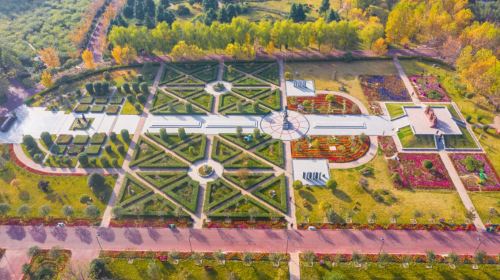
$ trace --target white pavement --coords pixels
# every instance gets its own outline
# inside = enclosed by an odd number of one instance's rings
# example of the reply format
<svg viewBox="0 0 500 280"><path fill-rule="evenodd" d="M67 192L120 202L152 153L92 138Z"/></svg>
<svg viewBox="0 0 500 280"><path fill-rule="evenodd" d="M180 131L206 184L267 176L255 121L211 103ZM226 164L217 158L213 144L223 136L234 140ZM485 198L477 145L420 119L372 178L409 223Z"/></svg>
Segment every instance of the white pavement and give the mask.
<svg viewBox="0 0 500 280"><path fill-rule="evenodd" d="M392 122L389 117L385 116L361 115L305 115L310 125L308 135L334 135L338 136L345 135L359 135L363 134L370 136L375 136L392 135L394 134Z"/></svg>

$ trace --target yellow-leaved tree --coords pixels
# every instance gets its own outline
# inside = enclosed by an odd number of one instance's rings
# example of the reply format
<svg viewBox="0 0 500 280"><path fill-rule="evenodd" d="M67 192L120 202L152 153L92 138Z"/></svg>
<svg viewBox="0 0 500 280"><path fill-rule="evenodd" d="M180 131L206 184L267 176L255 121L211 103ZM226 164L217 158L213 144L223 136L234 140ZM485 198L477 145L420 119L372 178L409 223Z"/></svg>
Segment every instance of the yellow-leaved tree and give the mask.
<svg viewBox="0 0 500 280"><path fill-rule="evenodd" d="M40 50L39 53L40 58L45 65L49 68L55 68L61 66L60 61L57 50L54 48L51 47Z"/></svg>
<svg viewBox="0 0 500 280"><path fill-rule="evenodd" d="M384 39L382 38L378 38L372 45L371 49L375 54L380 55L385 55L387 52L387 45Z"/></svg>
<svg viewBox="0 0 500 280"><path fill-rule="evenodd" d="M43 71L41 75L41 84L47 88L51 87L53 84L52 75L49 71L45 70L47 71Z"/></svg>
<svg viewBox="0 0 500 280"><path fill-rule="evenodd" d="M486 49L481 49L476 52L475 53L472 46L467 46L462 51L457 60L457 70L461 80L466 86L468 91L488 97L495 96L500 96L500 62L494 54L492 50Z"/></svg>
<svg viewBox="0 0 500 280"><path fill-rule="evenodd" d="M177 60L185 58L192 59L196 59L202 57L204 53L202 49L195 45L189 45L184 41L179 41L172 49L171 53L170 51L170 56L171 56L173 60Z"/></svg>
<svg viewBox="0 0 500 280"><path fill-rule="evenodd" d="M93 54L90 50L87 49L83 51L82 55L82 59L86 68L91 69L95 68L95 64Z"/></svg>
<svg viewBox="0 0 500 280"><path fill-rule="evenodd" d="M126 65L130 63L135 59L137 55L134 49L130 47L128 45L124 47L118 46L114 47L112 51L112 55L116 63L122 65Z"/></svg>

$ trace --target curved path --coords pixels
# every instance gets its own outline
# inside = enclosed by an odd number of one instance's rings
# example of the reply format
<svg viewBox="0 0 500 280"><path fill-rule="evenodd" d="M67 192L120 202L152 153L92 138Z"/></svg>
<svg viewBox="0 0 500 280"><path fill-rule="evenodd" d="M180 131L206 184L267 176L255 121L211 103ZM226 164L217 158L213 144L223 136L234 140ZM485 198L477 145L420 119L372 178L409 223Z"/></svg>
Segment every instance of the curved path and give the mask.
<svg viewBox="0 0 500 280"><path fill-rule="evenodd" d="M332 169L348 169L358 167L363 165L369 162L376 156L378 148L378 140L377 136L370 136L370 146L367 152L361 157L354 161L343 163L329 163L329 168Z"/></svg>

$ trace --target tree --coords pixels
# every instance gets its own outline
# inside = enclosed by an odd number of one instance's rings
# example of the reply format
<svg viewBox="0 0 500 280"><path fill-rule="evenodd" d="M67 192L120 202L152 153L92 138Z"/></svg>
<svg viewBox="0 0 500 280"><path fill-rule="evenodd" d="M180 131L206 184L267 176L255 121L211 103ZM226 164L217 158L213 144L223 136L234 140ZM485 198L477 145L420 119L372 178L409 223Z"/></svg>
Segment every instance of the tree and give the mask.
<svg viewBox="0 0 500 280"><path fill-rule="evenodd" d="M154 1L152 0L146 0L145 3L145 9L149 18L154 18L156 13L156 6Z"/></svg>
<svg viewBox="0 0 500 280"><path fill-rule="evenodd" d="M11 208L10 204L6 203L0 203L0 216L5 217L7 213L11 210Z"/></svg>
<svg viewBox="0 0 500 280"><path fill-rule="evenodd" d="M102 259L94 259L90 264L90 270L89 275L90 273L90 278L94 280L105 279L109 279L111 274L107 266L106 262Z"/></svg>
<svg viewBox="0 0 500 280"><path fill-rule="evenodd" d="M337 22L341 20L341 18L339 14L336 10L331 9L328 13L326 17L326 22L329 23L334 21Z"/></svg>
<svg viewBox="0 0 500 280"><path fill-rule="evenodd" d="M180 253L176 251L172 251L168 252L169 259L170 258L174 260L174 264L178 264L179 258L180 260Z"/></svg>
<svg viewBox="0 0 500 280"><path fill-rule="evenodd" d="M150 260L152 261L149 261L147 269L147 274L149 278L150 279L161 279L162 275L161 269L160 267L155 260Z"/></svg>
<svg viewBox="0 0 500 280"><path fill-rule="evenodd" d="M23 204L18 208L17 213L22 218L24 219L26 216L27 215L31 212L31 208L27 204Z"/></svg>
<svg viewBox="0 0 500 280"><path fill-rule="evenodd" d="M249 266L252 262L253 260L253 256L252 254L248 252L244 252L243 254L243 258L242 259L245 264L245 265Z"/></svg>
<svg viewBox="0 0 500 280"><path fill-rule="evenodd" d="M84 167L88 166L89 164L89 158L87 154L88 153L83 152L79 154L78 155L78 160L80 164Z"/></svg>
<svg viewBox="0 0 500 280"><path fill-rule="evenodd" d="M135 10L135 18L141 21L145 19L145 12L144 1L138 0L140 1L135 1L134 12Z"/></svg>
<svg viewBox="0 0 500 280"><path fill-rule="evenodd" d="M303 185L302 181L298 180L296 180L293 182L293 186L295 190L296 189L298 190L302 188L303 186Z"/></svg>
<svg viewBox="0 0 500 280"><path fill-rule="evenodd" d="M257 140L261 138L261 133L260 129L256 128L253 130L253 135L256 141Z"/></svg>
<svg viewBox="0 0 500 280"><path fill-rule="evenodd" d="M168 138L169 138L165 128L161 128L159 132L160 137L164 142L168 142Z"/></svg>
<svg viewBox="0 0 500 280"><path fill-rule="evenodd" d="M384 39L382 38L378 38L373 44L371 48L371 49L375 54L380 55L385 55L387 52L388 51L387 46Z"/></svg>
<svg viewBox="0 0 500 280"><path fill-rule="evenodd" d="M473 222L476 217L476 215L474 211L472 210L474 209L471 209L467 210L465 214L465 218L471 223L473 223Z"/></svg>
<svg viewBox="0 0 500 280"><path fill-rule="evenodd" d="M36 148L37 148L37 144L35 139L30 135L24 135L23 138L23 143L28 149L29 150Z"/></svg>
<svg viewBox="0 0 500 280"><path fill-rule="evenodd" d="M483 264L485 260L487 255L485 251L479 250L481 251L477 251L474 256L474 263L477 265Z"/></svg>
<svg viewBox="0 0 500 280"><path fill-rule="evenodd" d="M39 54L40 58L45 65L50 69L51 68L55 68L60 67L61 63L56 49L51 47L43 49L39 50Z"/></svg>
<svg viewBox="0 0 500 280"><path fill-rule="evenodd" d="M306 20L306 15L305 11L304 6L305 5L301 4L292 3L290 10L290 14L289 15L290 19L294 22L301 22Z"/></svg>
<svg viewBox="0 0 500 280"><path fill-rule="evenodd" d="M428 170L431 170L433 168L433 164L432 161L428 160L424 160L423 162L423 166Z"/></svg>
<svg viewBox="0 0 500 280"><path fill-rule="evenodd" d="M327 12L330 8L330 1L328 0L322 0L321 4L319 8L319 12L323 14Z"/></svg>
<svg viewBox="0 0 500 280"><path fill-rule="evenodd" d="M457 67L457 71L461 80L466 86L467 90L470 92L475 92L484 96L500 96L500 91L498 90L500 83L500 72L499 61L490 49L481 49L474 53L472 46L467 46L462 51L456 62Z"/></svg>
<svg viewBox="0 0 500 280"><path fill-rule="evenodd" d="M130 136L128 130L124 129L122 129L120 133L122 137L122 138L125 142L129 142L130 140Z"/></svg>
<svg viewBox="0 0 500 280"><path fill-rule="evenodd" d="M448 254L447 260L449 264L449 266L453 269L457 268L456 267L457 262L458 264L459 259L458 255L456 253L452 252L453 253Z"/></svg>
<svg viewBox="0 0 500 280"><path fill-rule="evenodd" d="M69 219L70 218L74 215L74 210L72 206L68 205L64 205L62 209L62 213L65 217Z"/></svg>
<svg viewBox="0 0 500 280"><path fill-rule="evenodd" d="M427 252L426 250L426 254L427 262L430 268L432 268L433 265L436 259L436 255L435 254L432 250L428 250Z"/></svg>
<svg viewBox="0 0 500 280"><path fill-rule="evenodd" d="M99 208L98 208L94 205L89 205L85 208L85 212L86 216L90 218L91 219L96 219L100 216L100 212Z"/></svg>
<svg viewBox="0 0 500 280"><path fill-rule="evenodd" d="M224 264L225 262L225 254L220 250L214 253L214 255L215 259L217 260L219 264Z"/></svg>
<svg viewBox="0 0 500 280"><path fill-rule="evenodd" d="M337 182L332 178L330 178L326 183L326 187L332 190L333 191L335 190L337 186Z"/></svg>
<svg viewBox="0 0 500 280"><path fill-rule="evenodd" d="M105 179L104 176L98 173L93 173L88 177L87 184L90 188L98 188L102 187L105 183Z"/></svg>
<svg viewBox="0 0 500 280"><path fill-rule="evenodd" d="M217 10L218 8L218 1L216 0L203 0L202 2L202 6L205 11L212 9L213 10Z"/></svg>
<svg viewBox="0 0 500 280"><path fill-rule="evenodd" d="M184 128L178 128L178 136L182 139L186 139L187 137L187 135Z"/></svg>
<svg viewBox="0 0 500 280"><path fill-rule="evenodd" d="M41 75L41 83L44 87L49 88L53 86L52 74L48 71L43 71Z"/></svg>
<svg viewBox="0 0 500 280"><path fill-rule="evenodd" d="M238 138L242 138L243 136L243 130L241 126L237 126L236 129L236 135Z"/></svg>
<svg viewBox="0 0 500 280"><path fill-rule="evenodd" d="M118 45L113 48L113 49L111 53L116 63L120 65L127 65L129 64L136 59L137 55L136 51L128 45L122 47Z"/></svg>
<svg viewBox="0 0 500 280"><path fill-rule="evenodd" d="M273 262L274 267L279 267L280 265L280 263L283 259L283 255L278 253L271 253L269 256L269 260Z"/></svg>
<svg viewBox="0 0 500 280"><path fill-rule="evenodd" d="M44 219L48 217L51 211L51 207L48 205L43 205L39 208L39 212L40 216L44 217Z"/></svg>
<svg viewBox="0 0 500 280"><path fill-rule="evenodd" d="M41 251L39 247L35 245L36 246L32 246L28 249L27 256L31 258L35 256L41 252L39 251Z"/></svg>
<svg viewBox="0 0 500 280"><path fill-rule="evenodd" d="M312 267L314 263L314 262L316 259L316 255L311 251L308 251L304 252L304 259L308 264L309 262L309 266Z"/></svg>
<svg viewBox="0 0 500 280"><path fill-rule="evenodd" d="M95 65L93 53L89 50L87 49L83 51L82 55L82 59L86 68L91 69L95 68ZM138 2L140 2L139 0Z"/></svg>
<svg viewBox="0 0 500 280"><path fill-rule="evenodd" d="M191 259L193 259L196 265L201 265L203 261L204 255L203 253L195 252L191 255Z"/></svg>

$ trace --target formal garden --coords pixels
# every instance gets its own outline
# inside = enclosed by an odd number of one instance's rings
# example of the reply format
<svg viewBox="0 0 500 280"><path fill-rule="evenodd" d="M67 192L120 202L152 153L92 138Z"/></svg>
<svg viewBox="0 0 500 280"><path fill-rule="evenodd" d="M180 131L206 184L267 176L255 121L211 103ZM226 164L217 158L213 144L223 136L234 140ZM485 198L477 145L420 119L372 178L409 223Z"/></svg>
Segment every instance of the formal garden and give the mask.
<svg viewBox="0 0 500 280"><path fill-rule="evenodd" d="M432 76L414 75L409 77L411 82L416 91L418 98L423 102L450 102L451 100L447 93L439 82L437 76Z"/></svg>
<svg viewBox="0 0 500 280"><path fill-rule="evenodd" d="M365 135L359 136L312 136L291 141L292 154L292 158L316 158L327 159L332 163L345 163L354 161L364 156L367 152L370 146L370 138Z"/></svg>
<svg viewBox="0 0 500 280"><path fill-rule="evenodd" d="M434 135L425 135L421 134L419 135L415 134L411 126L409 125L398 129L397 135L401 144L403 148L412 149L435 149L437 148L436 144L436 140Z"/></svg>
<svg viewBox="0 0 500 280"><path fill-rule="evenodd" d="M313 97L287 97L288 101L288 109L298 111L305 114L335 114L350 115L361 114L360 108L351 100L345 97L339 95L331 94L319 94Z"/></svg>
<svg viewBox="0 0 500 280"><path fill-rule="evenodd" d="M473 255L461 255L451 252L445 256L438 255L429 250L426 254L418 255L392 255L382 252L380 254L366 255L354 252L350 254L327 255L315 254L311 252L307 252L300 255L301 259L300 267L301 273L301 279L387 279L397 275L397 279L441 279L445 280L458 279L493 279L492 276L497 274L498 266L498 256L488 256L483 251L478 251Z"/></svg>
<svg viewBox="0 0 500 280"><path fill-rule="evenodd" d="M449 156L453 163L465 187L470 191L500 191L500 180L497 173L486 155L482 153L450 153Z"/></svg>
<svg viewBox="0 0 500 280"><path fill-rule="evenodd" d="M152 279L213 279L217 278L226 279L289 279L288 265L289 255L281 254L249 253L224 253L220 251L211 253L196 252L192 253L180 252L173 251L169 252L125 252L103 251L99 259L93 260L92 265L99 268L99 277L104 277L116 279L139 279L145 277Z"/></svg>
<svg viewBox="0 0 500 280"><path fill-rule="evenodd" d="M64 273L68 266L71 258L71 251L67 250L63 250L59 248L55 247L49 250L42 250L35 246L36 247L31 247L28 251L28 255L31 259L30 258L30 263L23 265L23 272L24 274L23 279L64 279Z"/></svg>
<svg viewBox="0 0 500 280"><path fill-rule="evenodd" d="M360 79L362 88L364 93L369 101L411 101L409 94L403 82L399 76L395 75L382 76L380 75L375 75L373 76L361 76Z"/></svg>

